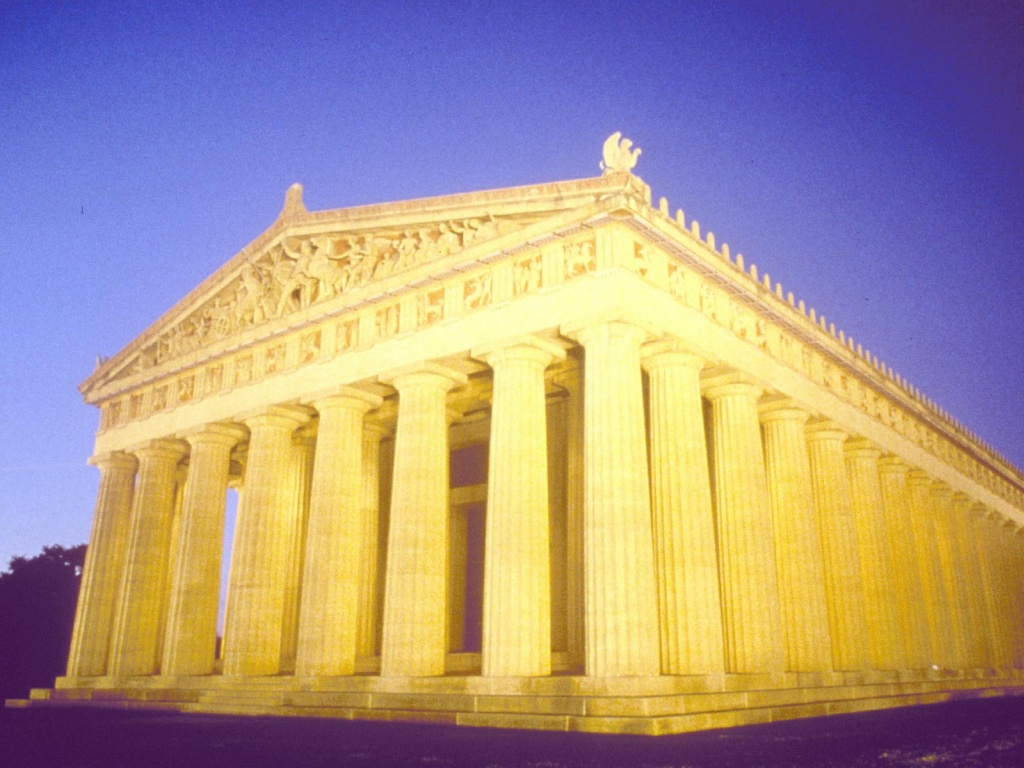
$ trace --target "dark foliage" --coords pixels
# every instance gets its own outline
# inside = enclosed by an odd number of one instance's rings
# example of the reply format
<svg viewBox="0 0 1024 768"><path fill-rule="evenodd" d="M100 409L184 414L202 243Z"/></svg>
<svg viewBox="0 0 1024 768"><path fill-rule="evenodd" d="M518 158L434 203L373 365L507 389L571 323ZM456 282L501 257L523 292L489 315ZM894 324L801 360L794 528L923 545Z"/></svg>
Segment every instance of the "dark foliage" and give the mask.
<svg viewBox="0 0 1024 768"><path fill-rule="evenodd" d="M48 546L36 557L16 557L11 560L7 571L0 574L0 699L26 696L31 687L51 687L55 677L64 674L86 548L85 544L73 547Z"/></svg>

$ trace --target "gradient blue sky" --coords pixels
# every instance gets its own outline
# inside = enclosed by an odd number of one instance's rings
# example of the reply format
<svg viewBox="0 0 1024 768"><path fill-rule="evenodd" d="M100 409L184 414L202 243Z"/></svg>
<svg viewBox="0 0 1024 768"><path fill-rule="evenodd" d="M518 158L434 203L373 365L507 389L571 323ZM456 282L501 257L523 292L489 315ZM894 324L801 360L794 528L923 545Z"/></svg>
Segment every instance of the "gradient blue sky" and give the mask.
<svg viewBox="0 0 1024 768"><path fill-rule="evenodd" d="M76 386L93 370L96 354L112 355L275 220L289 183L304 183L308 208L320 209L597 175L602 141L618 129L644 150L635 172L670 202L861 342L1019 466L1024 463L1024 4L1013 0L889 2L443 3L105 3L0 1L0 569L11 556L87 540L99 473L88 465L98 413L80 400Z"/></svg>

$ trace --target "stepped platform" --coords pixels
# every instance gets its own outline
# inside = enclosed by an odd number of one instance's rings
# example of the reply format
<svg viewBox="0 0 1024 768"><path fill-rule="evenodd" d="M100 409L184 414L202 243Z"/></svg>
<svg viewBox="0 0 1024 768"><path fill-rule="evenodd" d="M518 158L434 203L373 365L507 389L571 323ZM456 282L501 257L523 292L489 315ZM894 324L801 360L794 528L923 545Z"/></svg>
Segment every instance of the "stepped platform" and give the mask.
<svg viewBox="0 0 1024 768"><path fill-rule="evenodd" d="M485 727L655 735L672 734L785 720L978 698L1024 695L1024 672L1016 669L1011 675L984 670L954 671L933 670L922 672L785 673L765 675L725 675L600 678L566 675L538 678L491 678L469 675L428 678L385 678L371 675L333 678L303 678L297 677L235 678L223 676L110 678L59 678L53 689L33 689L28 699L7 700L7 707L89 707L213 714L315 717L432 723Z"/></svg>

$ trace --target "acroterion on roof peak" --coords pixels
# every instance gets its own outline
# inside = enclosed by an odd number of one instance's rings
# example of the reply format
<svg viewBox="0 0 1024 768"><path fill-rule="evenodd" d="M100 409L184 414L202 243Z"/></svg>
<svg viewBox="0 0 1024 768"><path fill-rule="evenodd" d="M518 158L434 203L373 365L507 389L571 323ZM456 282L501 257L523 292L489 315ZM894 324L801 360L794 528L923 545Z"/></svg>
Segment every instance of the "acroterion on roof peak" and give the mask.
<svg viewBox="0 0 1024 768"><path fill-rule="evenodd" d="M604 175L622 172L628 173L632 171L642 150L638 148L632 149L632 140L622 138L622 133L617 131L607 138L603 146L603 160L600 165Z"/></svg>

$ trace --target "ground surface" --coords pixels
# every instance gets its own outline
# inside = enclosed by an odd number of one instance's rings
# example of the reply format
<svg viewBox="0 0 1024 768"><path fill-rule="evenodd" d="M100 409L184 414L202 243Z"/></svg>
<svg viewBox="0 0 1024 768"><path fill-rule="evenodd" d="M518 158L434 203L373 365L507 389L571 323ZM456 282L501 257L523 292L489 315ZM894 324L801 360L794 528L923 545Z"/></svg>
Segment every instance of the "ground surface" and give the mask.
<svg viewBox="0 0 1024 768"><path fill-rule="evenodd" d="M123 766L216 766L222 768L269 766L437 766L474 766L500 768L601 768L624 765L633 768L778 767L986 766L1014 768L1024 767L1024 698L966 702L758 726L655 739L505 731L394 724L276 718L247 718L61 709L0 710L0 766L54 766L112 768Z"/></svg>

